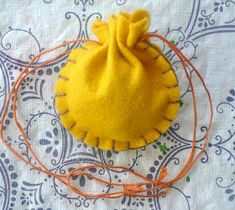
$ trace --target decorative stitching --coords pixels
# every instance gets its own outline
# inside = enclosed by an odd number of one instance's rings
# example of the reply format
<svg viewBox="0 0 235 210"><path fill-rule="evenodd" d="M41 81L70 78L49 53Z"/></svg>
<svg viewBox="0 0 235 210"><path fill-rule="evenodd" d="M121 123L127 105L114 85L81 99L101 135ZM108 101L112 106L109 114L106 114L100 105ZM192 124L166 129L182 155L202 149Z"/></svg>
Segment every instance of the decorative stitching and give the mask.
<svg viewBox="0 0 235 210"><path fill-rule="evenodd" d="M173 70L172 69L171 67L170 69L169 69L166 71L162 72L162 74L165 74Z"/></svg>
<svg viewBox="0 0 235 210"><path fill-rule="evenodd" d="M84 131L83 136L82 134L81 140L84 141L87 135L87 131Z"/></svg>
<svg viewBox="0 0 235 210"><path fill-rule="evenodd" d="M68 60L67 62L72 62L70 63L76 64L77 62L73 60L69 59Z"/></svg>
<svg viewBox="0 0 235 210"><path fill-rule="evenodd" d="M130 146L130 141L127 141L127 149L132 149Z"/></svg>
<svg viewBox="0 0 235 210"><path fill-rule="evenodd" d="M159 54L155 57L153 58L156 60L162 55L160 54Z"/></svg>
<svg viewBox="0 0 235 210"><path fill-rule="evenodd" d="M178 101L169 101L168 103L172 104L176 104L180 103L179 99Z"/></svg>
<svg viewBox="0 0 235 210"><path fill-rule="evenodd" d="M148 44L147 47L146 47L141 50L145 51L147 50L152 46Z"/></svg>
<svg viewBox="0 0 235 210"><path fill-rule="evenodd" d="M69 110L67 110L61 113L59 113L59 116L65 115L65 114L69 113Z"/></svg>
<svg viewBox="0 0 235 210"><path fill-rule="evenodd" d="M66 93L62 93L60 94L55 94L55 97L60 97L67 96L67 94Z"/></svg>
<svg viewBox="0 0 235 210"><path fill-rule="evenodd" d="M129 141L125 142L127 143L127 149L125 150L134 150L142 148L150 144L156 140L152 140L149 142L147 142L146 138L142 135L138 136L143 139L145 143L145 145L140 147L132 147L130 146L131 142ZM95 147L99 148L101 139L98 137L96 137L96 145ZM116 151L115 148L116 140L112 139L112 151ZM87 135L87 131L86 130L83 134L83 135L80 140L81 140L83 143ZM156 131L156 132L160 134L160 137L163 133L161 131L156 128L154 128L152 129ZM69 130L71 130L76 124L76 122L71 125L73 126L70 126ZM165 118L168 120L171 120L169 119ZM89 142L88 145L90 145Z"/></svg>
<svg viewBox="0 0 235 210"><path fill-rule="evenodd" d="M58 78L68 81L69 81L69 78L65 77L61 75L60 74Z"/></svg>
<svg viewBox="0 0 235 210"><path fill-rule="evenodd" d="M148 143L146 139L143 135L138 136L144 140L147 145Z"/></svg>
<svg viewBox="0 0 235 210"><path fill-rule="evenodd" d="M149 42L145 42L150 46L153 47L158 53L162 55L164 59L169 65L173 71L173 73L174 73L177 80L177 84L176 87L178 87L178 79L175 72L172 67L171 63L165 55L164 55L162 51L150 43ZM166 87L169 88L175 88L173 87Z"/></svg>
<svg viewBox="0 0 235 210"><path fill-rule="evenodd" d="M115 151L115 140L112 140L112 151Z"/></svg>
<svg viewBox="0 0 235 210"><path fill-rule="evenodd" d="M150 43L148 42L146 42L149 46L155 49L158 53L162 55L167 63L171 66L171 64L169 60L167 58L163 53L164 52L160 52L162 51Z"/></svg>
<svg viewBox="0 0 235 210"><path fill-rule="evenodd" d="M76 124L76 122L75 122L68 128L69 132Z"/></svg>
<svg viewBox="0 0 235 210"><path fill-rule="evenodd" d="M178 84L176 84L172 86L167 86L168 90L169 89L178 87Z"/></svg>
<svg viewBox="0 0 235 210"><path fill-rule="evenodd" d="M96 147L99 147L100 142L100 138L98 136L96 139Z"/></svg>
<svg viewBox="0 0 235 210"><path fill-rule="evenodd" d="M80 49L87 50L89 50L85 47L81 46Z"/></svg>
<svg viewBox="0 0 235 210"><path fill-rule="evenodd" d="M156 132L160 134L161 137L162 133L159 129L155 128L153 128Z"/></svg>
<svg viewBox="0 0 235 210"><path fill-rule="evenodd" d="M164 119L170 122L174 121L173 120L166 117L164 117Z"/></svg>

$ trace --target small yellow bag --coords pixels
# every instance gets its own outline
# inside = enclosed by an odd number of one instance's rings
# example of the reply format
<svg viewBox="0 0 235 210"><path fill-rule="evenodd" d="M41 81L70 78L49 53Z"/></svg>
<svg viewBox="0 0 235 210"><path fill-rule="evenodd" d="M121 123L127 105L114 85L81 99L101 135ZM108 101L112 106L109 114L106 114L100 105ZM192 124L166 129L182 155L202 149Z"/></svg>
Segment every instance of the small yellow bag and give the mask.
<svg viewBox="0 0 235 210"><path fill-rule="evenodd" d="M131 149L136 149L152 142L160 137L162 133L166 132L175 117L179 107L179 90L177 78L170 64L167 59L162 53L158 46L149 43L145 41L139 41L142 35L147 32L150 22L150 16L148 12L144 10L137 10L133 14L121 13L116 16L111 16L107 22L96 20L93 25L92 29L100 41L101 45L93 43L85 43L83 47L73 50L69 56L69 61L61 71L56 83L56 105L58 113L64 126L77 138L92 146L107 150L114 150L119 151Z"/></svg>

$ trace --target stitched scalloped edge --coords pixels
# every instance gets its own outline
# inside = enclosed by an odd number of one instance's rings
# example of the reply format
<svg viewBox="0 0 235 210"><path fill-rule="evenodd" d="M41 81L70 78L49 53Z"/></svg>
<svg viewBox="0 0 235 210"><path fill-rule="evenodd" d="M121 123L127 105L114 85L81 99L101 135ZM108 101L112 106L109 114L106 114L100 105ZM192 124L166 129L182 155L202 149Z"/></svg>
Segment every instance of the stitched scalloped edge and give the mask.
<svg viewBox="0 0 235 210"><path fill-rule="evenodd" d="M105 150L123 151L128 150L137 149L145 146L155 141L161 137L161 135L167 131L175 118L177 113L179 109L179 91L178 80L176 75L168 59L163 55L161 51L157 46L153 45L149 42L140 42L146 44L142 50L148 50L152 48L159 53L154 59L159 59L160 55L166 60L170 67L170 68L162 72L162 74L166 75L170 72L174 73L177 83L176 85L165 87L169 89L173 89L178 92L177 95L178 100L174 101L168 101L168 108L162 120L156 125L152 128L147 133L139 135L139 138L135 138L134 141L130 140L131 141L121 141L113 139L107 138L101 138L97 136L92 135L88 130L81 130L78 126L75 120L70 117L69 113L69 109L64 110L60 110L60 106L59 103L67 104L66 97L66 91L67 87L66 83L70 80L66 75L60 74L57 80L56 88L57 90L57 85L61 84L63 86L64 92L56 93L55 97L56 107L58 111L58 114L63 124L68 131L74 136L86 144L90 146L99 148ZM166 116L167 111L169 111L169 106L173 106L174 110L171 114ZM73 60L70 58L74 55L70 56L68 61ZM68 65L72 65L67 63L64 68Z"/></svg>

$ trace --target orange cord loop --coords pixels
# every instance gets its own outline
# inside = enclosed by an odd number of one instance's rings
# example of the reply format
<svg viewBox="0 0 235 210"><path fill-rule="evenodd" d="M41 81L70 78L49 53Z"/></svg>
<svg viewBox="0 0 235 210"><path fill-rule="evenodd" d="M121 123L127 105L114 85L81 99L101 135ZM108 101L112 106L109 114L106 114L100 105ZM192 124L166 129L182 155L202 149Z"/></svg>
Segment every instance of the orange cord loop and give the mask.
<svg viewBox="0 0 235 210"><path fill-rule="evenodd" d="M64 56L67 56L72 50L66 51L55 57L31 69L31 65L39 58L44 55L68 44L77 42L86 41L92 42L101 45L98 41L89 39L79 39L63 42L62 44L41 53L34 57L20 73L11 89L4 107L0 124L0 137L4 145L20 160L35 169L41 172L52 176L64 184L75 193L85 197L94 198L119 198L123 196L138 197L151 198L149 197L163 196L168 192L171 185L182 178L186 174L199 158L199 157L204 151L207 145L210 131L212 126L213 113L212 100L210 93L202 77L198 71L188 59L183 54L179 49L164 37L158 34L148 33L150 34L144 34L140 41L143 41L152 37L158 38L167 44L172 51L177 55L181 62L190 86L192 95L194 112L194 126L193 133L192 148L188 158L183 167L175 178L164 182L163 180L167 175L167 169L164 165L161 169L157 180L151 180L139 174L128 168L120 166L112 166L100 164L95 164L79 167L65 174L58 174L49 170L45 164L41 162L41 161L30 144L26 134L21 124L18 120L16 109L17 96L20 85L25 78L42 67ZM201 82L205 90L209 100L210 108L210 117L205 137L205 141L201 149L195 157L195 152L197 128L197 117L196 96L193 84L187 69L187 63L194 71ZM4 136L3 129L4 123L12 97L13 95L13 104L12 102L13 109L14 121L29 151L37 164L34 164L25 158L22 154L18 152L10 145L8 143ZM145 181L133 184L123 183L115 183L104 180L90 173L84 172L85 169L98 168L109 169L114 168L123 170ZM71 178L75 176L82 176L86 176L99 182L110 186L123 187L122 191L106 193L87 193L80 190L71 184ZM150 185L154 187L146 189L142 187L144 185Z"/></svg>

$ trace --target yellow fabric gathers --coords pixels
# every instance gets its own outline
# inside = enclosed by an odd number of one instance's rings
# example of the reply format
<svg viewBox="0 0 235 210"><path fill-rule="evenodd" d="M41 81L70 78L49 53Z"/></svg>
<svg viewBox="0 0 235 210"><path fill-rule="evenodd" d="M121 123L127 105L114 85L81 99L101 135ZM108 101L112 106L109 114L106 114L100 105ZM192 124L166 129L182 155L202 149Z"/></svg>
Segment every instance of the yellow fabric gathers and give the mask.
<svg viewBox="0 0 235 210"><path fill-rule="evenodd" d="M139 41L143 34L147 32L150 22L150 16L148 12L144 10L138 10L131 14L121 12L116 16L110 16L107 22L96 20L93 24L92 30L99 40L101 44L87 43L71 52L68 62L61 71L56 83L55 93L57 110L63 124L74 136L88 145L107 150L114 150L119 151L140 148L158 139L169 127L176 116L179 106L179 88L177 78L169 62L158 46L145 41Z"/></svg>

